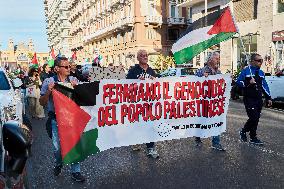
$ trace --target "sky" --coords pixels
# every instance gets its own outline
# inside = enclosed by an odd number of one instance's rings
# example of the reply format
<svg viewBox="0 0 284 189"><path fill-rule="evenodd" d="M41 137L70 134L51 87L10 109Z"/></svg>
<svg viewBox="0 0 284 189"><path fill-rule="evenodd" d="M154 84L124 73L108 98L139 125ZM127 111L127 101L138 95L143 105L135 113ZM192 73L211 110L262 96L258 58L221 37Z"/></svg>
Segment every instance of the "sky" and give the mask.
<svg viewBox="0 0 284 189"><path fill-rule="evenodd" d="M23 42L27 45L30 38L32 38L34 43L36 53L37 52L49 52L47 39L43 0L0 0L0 40L1 50L5 50L7 47L8 40L13 37L15 46L19 42Z"/></svg>

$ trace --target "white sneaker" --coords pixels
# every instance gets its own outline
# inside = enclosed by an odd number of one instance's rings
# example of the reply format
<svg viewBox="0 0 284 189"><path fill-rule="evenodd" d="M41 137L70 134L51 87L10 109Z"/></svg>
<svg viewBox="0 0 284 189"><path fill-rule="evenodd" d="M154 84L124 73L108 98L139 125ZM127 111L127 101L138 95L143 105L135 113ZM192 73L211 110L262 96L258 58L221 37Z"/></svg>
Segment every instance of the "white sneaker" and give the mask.
<svg viewBox="0 0 284 189"><path fill-rule="evenodd" d="M158 158L159 158L159 154L157 152L154 148L147 148L147 156L155 159Z"/></svg>

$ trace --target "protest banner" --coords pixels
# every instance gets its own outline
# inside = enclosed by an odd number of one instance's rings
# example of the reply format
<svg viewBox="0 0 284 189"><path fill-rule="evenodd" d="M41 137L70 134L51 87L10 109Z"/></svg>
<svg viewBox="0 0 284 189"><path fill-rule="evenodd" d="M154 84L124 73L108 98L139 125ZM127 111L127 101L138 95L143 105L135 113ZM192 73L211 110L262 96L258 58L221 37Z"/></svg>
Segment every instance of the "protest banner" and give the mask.
<svg viewBox="0 0 284 189"><path fill-rule="evenodd" d="M231 77L227 74L221 74L207 77L208 78L192 76L180 78L176 77L159 78L152 80L104 80L100 81L99 85L86 84L78 85L82 94L86 90L90 94L95 94L90 98L96 98L95 104L78 107L71 99L65 103L72 107L68 110L68 106L61 105L64 101L55 99L63 95L58 92L53 92L56 115L58 120L60 141L61 141L62 156L65 163L73 163L82 160L88 155L112 148L123 146L191 137L195 136L204 138L219 135L226 130L226 117L229 103L231 84ZM74 133L70 128L75 127ZM70 127L71 121L75 123ZM65 114L70 111L70 115Z"/></svg>

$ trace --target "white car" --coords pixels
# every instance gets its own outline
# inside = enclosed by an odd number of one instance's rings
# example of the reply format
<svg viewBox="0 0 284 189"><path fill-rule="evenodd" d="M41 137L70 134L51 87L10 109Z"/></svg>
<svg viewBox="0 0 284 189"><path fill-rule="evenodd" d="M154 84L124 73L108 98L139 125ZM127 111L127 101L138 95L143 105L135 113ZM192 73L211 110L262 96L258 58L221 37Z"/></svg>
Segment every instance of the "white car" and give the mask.
<svg viewBox="0 0 284 189"><path fill-rule="evenodd" d="M26 175L25 167L27 159L29 155L32 142L32 134L30 128L24 124L27 120L23 119L23 112L24 108L21 93L19 89L13 89L19 87L22 83L20 79L13 80L13 85L8 77L4 69L0 69L0 186L4 188L14 188L14 185L21 189L25 188L24 179Z"/></svg>
<svg viewBox="0 0 284 189"><path fill-rule="evenodd" d="M1 111L5 111L4 114L1 114L1 120L6 120L6 121L11 119L19 121L21 124L23 121L22 116L24 111L23 107L22 96L20 90L14 90L12 83L7 76L4 70L0 68L0 109ZM9 111L9 117L4 117L2 116L7 116L7 111ZM18 79L14 81L18 82ZM21 86L21 83L17 84Z"/></svg>
<svg viewBox="0 0 284 189"><path fill-rule="evenodd" d="M190 75L195 75L195 73L197 69L198 68L170 68L159 74L160 76L161 77L166 77L170 76L183 77Z"/></svg>
<svg viewBox="0 0 284 189"><path fill-rule="evenodd" d="M280 101L284 102L284 75L282 76L266 76L265 78L269 87L271 95L272 100L275 101Z"/></svg>

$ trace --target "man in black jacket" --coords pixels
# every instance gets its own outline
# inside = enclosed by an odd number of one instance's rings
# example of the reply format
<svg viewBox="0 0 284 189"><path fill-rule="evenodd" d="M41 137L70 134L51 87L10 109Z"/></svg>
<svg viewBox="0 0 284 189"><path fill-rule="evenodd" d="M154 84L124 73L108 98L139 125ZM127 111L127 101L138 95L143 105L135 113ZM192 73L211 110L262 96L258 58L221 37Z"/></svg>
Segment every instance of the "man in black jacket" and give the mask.
<svg viewBox="0 0 284 189"><path fill-rule="evenodd" d="M139 63L140 64L137 64L129 70L128 75L127 73L126 79L137 79L144 80L148 78L149 79L154 79L156 76L156 74L154 70L148 65L148 54L146 50L139 50L137 53L137 59ZM159 156L154 146L155 145L154 142L151 142L146 144L147 148L147 156L151 157L152 158L158 158ZM137 149L132 149L135 150Z"/></svg>

